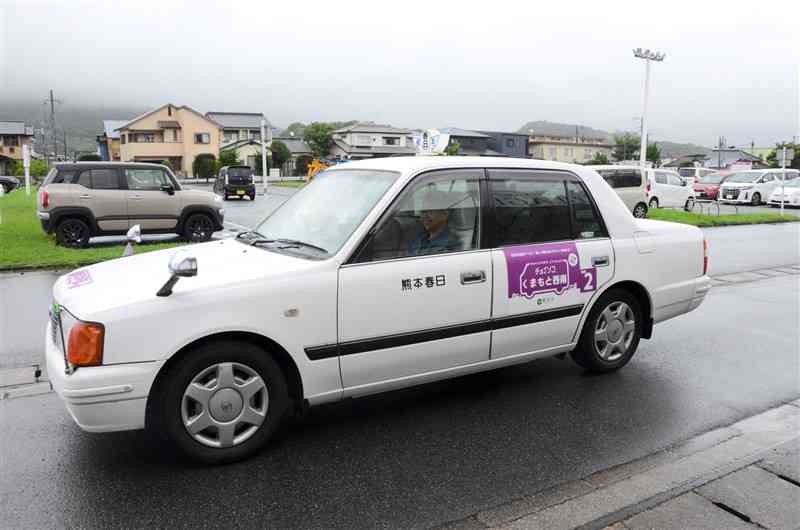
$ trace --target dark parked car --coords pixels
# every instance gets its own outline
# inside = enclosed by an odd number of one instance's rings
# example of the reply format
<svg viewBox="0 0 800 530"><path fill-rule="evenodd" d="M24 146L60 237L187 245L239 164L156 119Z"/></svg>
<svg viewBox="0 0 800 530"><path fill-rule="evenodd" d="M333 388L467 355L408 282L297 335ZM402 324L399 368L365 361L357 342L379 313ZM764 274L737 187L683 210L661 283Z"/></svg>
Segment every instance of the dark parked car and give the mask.
<svg viewBox="0 0 800 530"><path fill-rule="evenodd" d="M5 193L8 193L19 187L20 183L16 177L10 176L0 176L0 185L3 189Z"/></svg>
<svg viewBox="0 0 800 530"><path fill-rule="evenodd" d="M249 196L251 200L255 200L256 194L256 190L253 178L253 170L248 166L224 166L220 170L214 185L214 192L220 195L226 200L231 196L242 198Z"/></svg>

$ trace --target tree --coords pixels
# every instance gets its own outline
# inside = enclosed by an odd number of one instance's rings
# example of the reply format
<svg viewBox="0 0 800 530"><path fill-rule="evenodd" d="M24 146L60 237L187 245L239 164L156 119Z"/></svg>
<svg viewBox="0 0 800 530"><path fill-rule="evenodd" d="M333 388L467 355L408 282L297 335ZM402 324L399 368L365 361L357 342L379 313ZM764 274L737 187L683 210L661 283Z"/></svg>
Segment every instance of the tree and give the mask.
<svg viewBox="0 0 800 530"><path fill-rule="evenodd" d="M303 138L306 125L301 122L292 122L281 134L284 136L293 136L299 138Z"/></svg>
<svg viewBox="0 0 800 530"><path fill-rule="evenodd" d="M444 151L447 156L457 156L461 148L460 142L454 141L450 143L447 146Z"/></svg>
<svg viewBox="0 0 800 530"><path fill-rule="evenodd" d="M219 167L237 165L241 165L241 162L238 158L238 154L235 150L229 149L220 152L218 163Z"/></svg>
<svg viewBox="0 0 800 530"><path fill-rule="evenodd" d="M38 178L46 176L49 170L48 163L44 160L32 159L30 163L30 170L29 170L31 177ZM17 161L15 171L15 175L19 177L24 177L24 167L22 161Z"/></svg>
<svg viewBox="0 0 800 530"><path fill-rule="evenodd" d="M78 157L77 161L102 161L102 157L98 154L92 153L88 153L86 154L82 154Z"/></svg>
<svg viewBox="0 0 800 530"><path fill-rule="evenodd" d="M657 167L660 165L661 157L661 151L655 142L648 145L646 151L646 160L653 163L653 167Z"/></svg>
<svg viewBox="0 0 800 530"><path fill-rule="evenodd" d="M274 140L271 145L272 159L273 167L277 167L279 168L283 166L285 162L291 158L291 153L288 147L282 142L278 140Z"/></svg>
<svg viewBox="0 0 800 530"><path fill-rule="evenodd" d="M204 178L208 181L209 178L213 176L216 168L216 157L212 154L204 153L196 156L193 162L192 167L193 175L197 178Z"/></svg>
<svg viewBox="0 0 800 530"><path fill-rule="evenodd" d="M587 165L605 165L609 164L609 159L604 153L600 152L596 152L593 158L589 161L584 164Z"/></svg>
<svg viewBox="0 0 800 530"><path fill-rule="evenodd" d="M171 170L175 169L173 168L171 162L167 159L165 159L161 161L161 165L163 165Z"/></svg>
<svg viewBox="0 0 800 530"><path fill-rule="evenodd" d="M318 158L325 158L328 154L333 144L333 137L332 133L336 128L334 124L321 122L314 122L305 128L304 133L304 139L311 149L314 156Z"/></svg>
<svg viewBox="0 0 800 530"><path fill-rule="evenodd" d="M784 146L789 150L794 150L794 159L789 159L787 154L786 168L791 168L800 169L800 144L786 143L777 143L775 148L767 155L766 160L770 168L780 168L782 164L782 150Z"/></svg>
<svg viewBox="0 0 800 530"><path fill-rule="evenodd" d="M628 133L614 136L614 147L612 153L613 158L618 161L627 160L638 160L641 141L639 136Z"/></svg>

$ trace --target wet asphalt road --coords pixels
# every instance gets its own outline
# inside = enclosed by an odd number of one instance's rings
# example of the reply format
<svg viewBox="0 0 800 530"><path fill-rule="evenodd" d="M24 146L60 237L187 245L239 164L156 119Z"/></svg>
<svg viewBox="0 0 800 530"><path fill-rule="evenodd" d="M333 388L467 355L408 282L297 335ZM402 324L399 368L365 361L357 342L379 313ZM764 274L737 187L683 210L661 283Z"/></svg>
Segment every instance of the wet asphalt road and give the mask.
<svg viewBox="0 0 800 530"><path fill-rule="evenodd" d="M654 340L643 341L631 364L616 374L589 377L569 361L550 359L379 396L318 407L255 458L239 464L215 468L192 467L165 459L141 432L91 434L80 432L54 394L0 401L0 526L7 528L139 528L143 527L308 528L428 527L640 457L703 432L740 419L800 395L800 307L800 276L795 275L715 288L699 310L657 326Z"/></svg>

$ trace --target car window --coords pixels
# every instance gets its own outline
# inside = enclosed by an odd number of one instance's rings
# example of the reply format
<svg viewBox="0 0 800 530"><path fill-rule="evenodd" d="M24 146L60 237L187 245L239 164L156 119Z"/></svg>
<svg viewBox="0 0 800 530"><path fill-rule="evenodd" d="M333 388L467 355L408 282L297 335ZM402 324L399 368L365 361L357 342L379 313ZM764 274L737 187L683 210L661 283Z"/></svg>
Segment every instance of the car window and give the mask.
<svg viewBox="0 0 800 530"><path fill-rule="evenodd" d="M76 183L87 188L91 189L92 185L91 182L91 170L86 170L81 172Z"/></svg>
<svg viewBox="0 0 800 530"><path fill-rule="evenodd" d="M765 174L763 177L763 182L771 182L774 178L774 174Z"/></svg>
<svg viewBox="0 0 800 530"><path fill-rule="evenodd" d="M671 185L676 186L683 186L683 183L681 179L675 175L667 174L668 183Z"/></svg>
<svg viewBox="0 0 800 530"><path fill-rule="evenodd" d="M565 180L556 176L547 176L525 171L498 171L491 171L490 187L494 200L496 235L498 246L566 240L571 239L570 208L567 200Z"/></svg>
<svg viewBox="0 0 800 530"><path fill-rule="evenodd" d="M640 187L642 183L641 171L638 169L605 169L599 171L600 175L607 181L612 188L621 188Z"/></svg>
<svg viewBox="0 0 800 530"><path fill-rule="evenodd" d="M168 185L169 182L164 174L163 170L157 169L131 168L125 168L125 175L128 187L130 190L160 190L163 185Z"/></svg>
<svg viewBox="0 0 800 530"><path fill-rule="evenodd" d="M380 222L374 234L364 246L356 261L360 262L448 253L477 249L480 245L480 181L483 176L483 170L455 170L429 173L419 178L403 193L389 212Z"/></svg>
<svg viewBox="0 0 800 530"><path fill-rule="evenodd" d="M61 183L72 183L75 176L75 171L64 170L58 169L49 181L46 180L45 183L47 184L54 183L52 184Z"/></svg>
<svg viewBox="0 0 800 530"><path fill-rule="evenodd" d="M92 169L91 173L92 189L119 189L118 172L114 169Z"/></svg>
<svg viewBox="0 0 800 530"><path fill-rule="evenodd" d="M567 188L572 209L572 217L573 239L585 239L603 237L608 236L598 211L593 203L590 199L587 191L581 184L575 181L567 181Z"/></svg>
<svg viewBox="0 0 800 530"><path fill-rule="evenodd" d="M655 172L655 179L658 184L668 184L667 175L662 172Z"/></svg>

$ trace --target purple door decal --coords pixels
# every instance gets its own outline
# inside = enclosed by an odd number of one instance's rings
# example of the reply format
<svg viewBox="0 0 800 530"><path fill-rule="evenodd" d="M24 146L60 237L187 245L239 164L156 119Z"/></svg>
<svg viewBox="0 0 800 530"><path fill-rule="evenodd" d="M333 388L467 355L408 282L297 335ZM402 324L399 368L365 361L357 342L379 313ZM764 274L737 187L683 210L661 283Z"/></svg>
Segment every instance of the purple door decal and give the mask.
<svg viewBox="0 0 800 530"><path fill-rule="evenodd" d="M560 295L573 287L581 292L595 291L597 276L595 267L581 269L578 249L573 241L563 243L548 243L517 246L504 249L508 275L508 298L517 296L532 298L536 295L550 292Z"/></svg>

